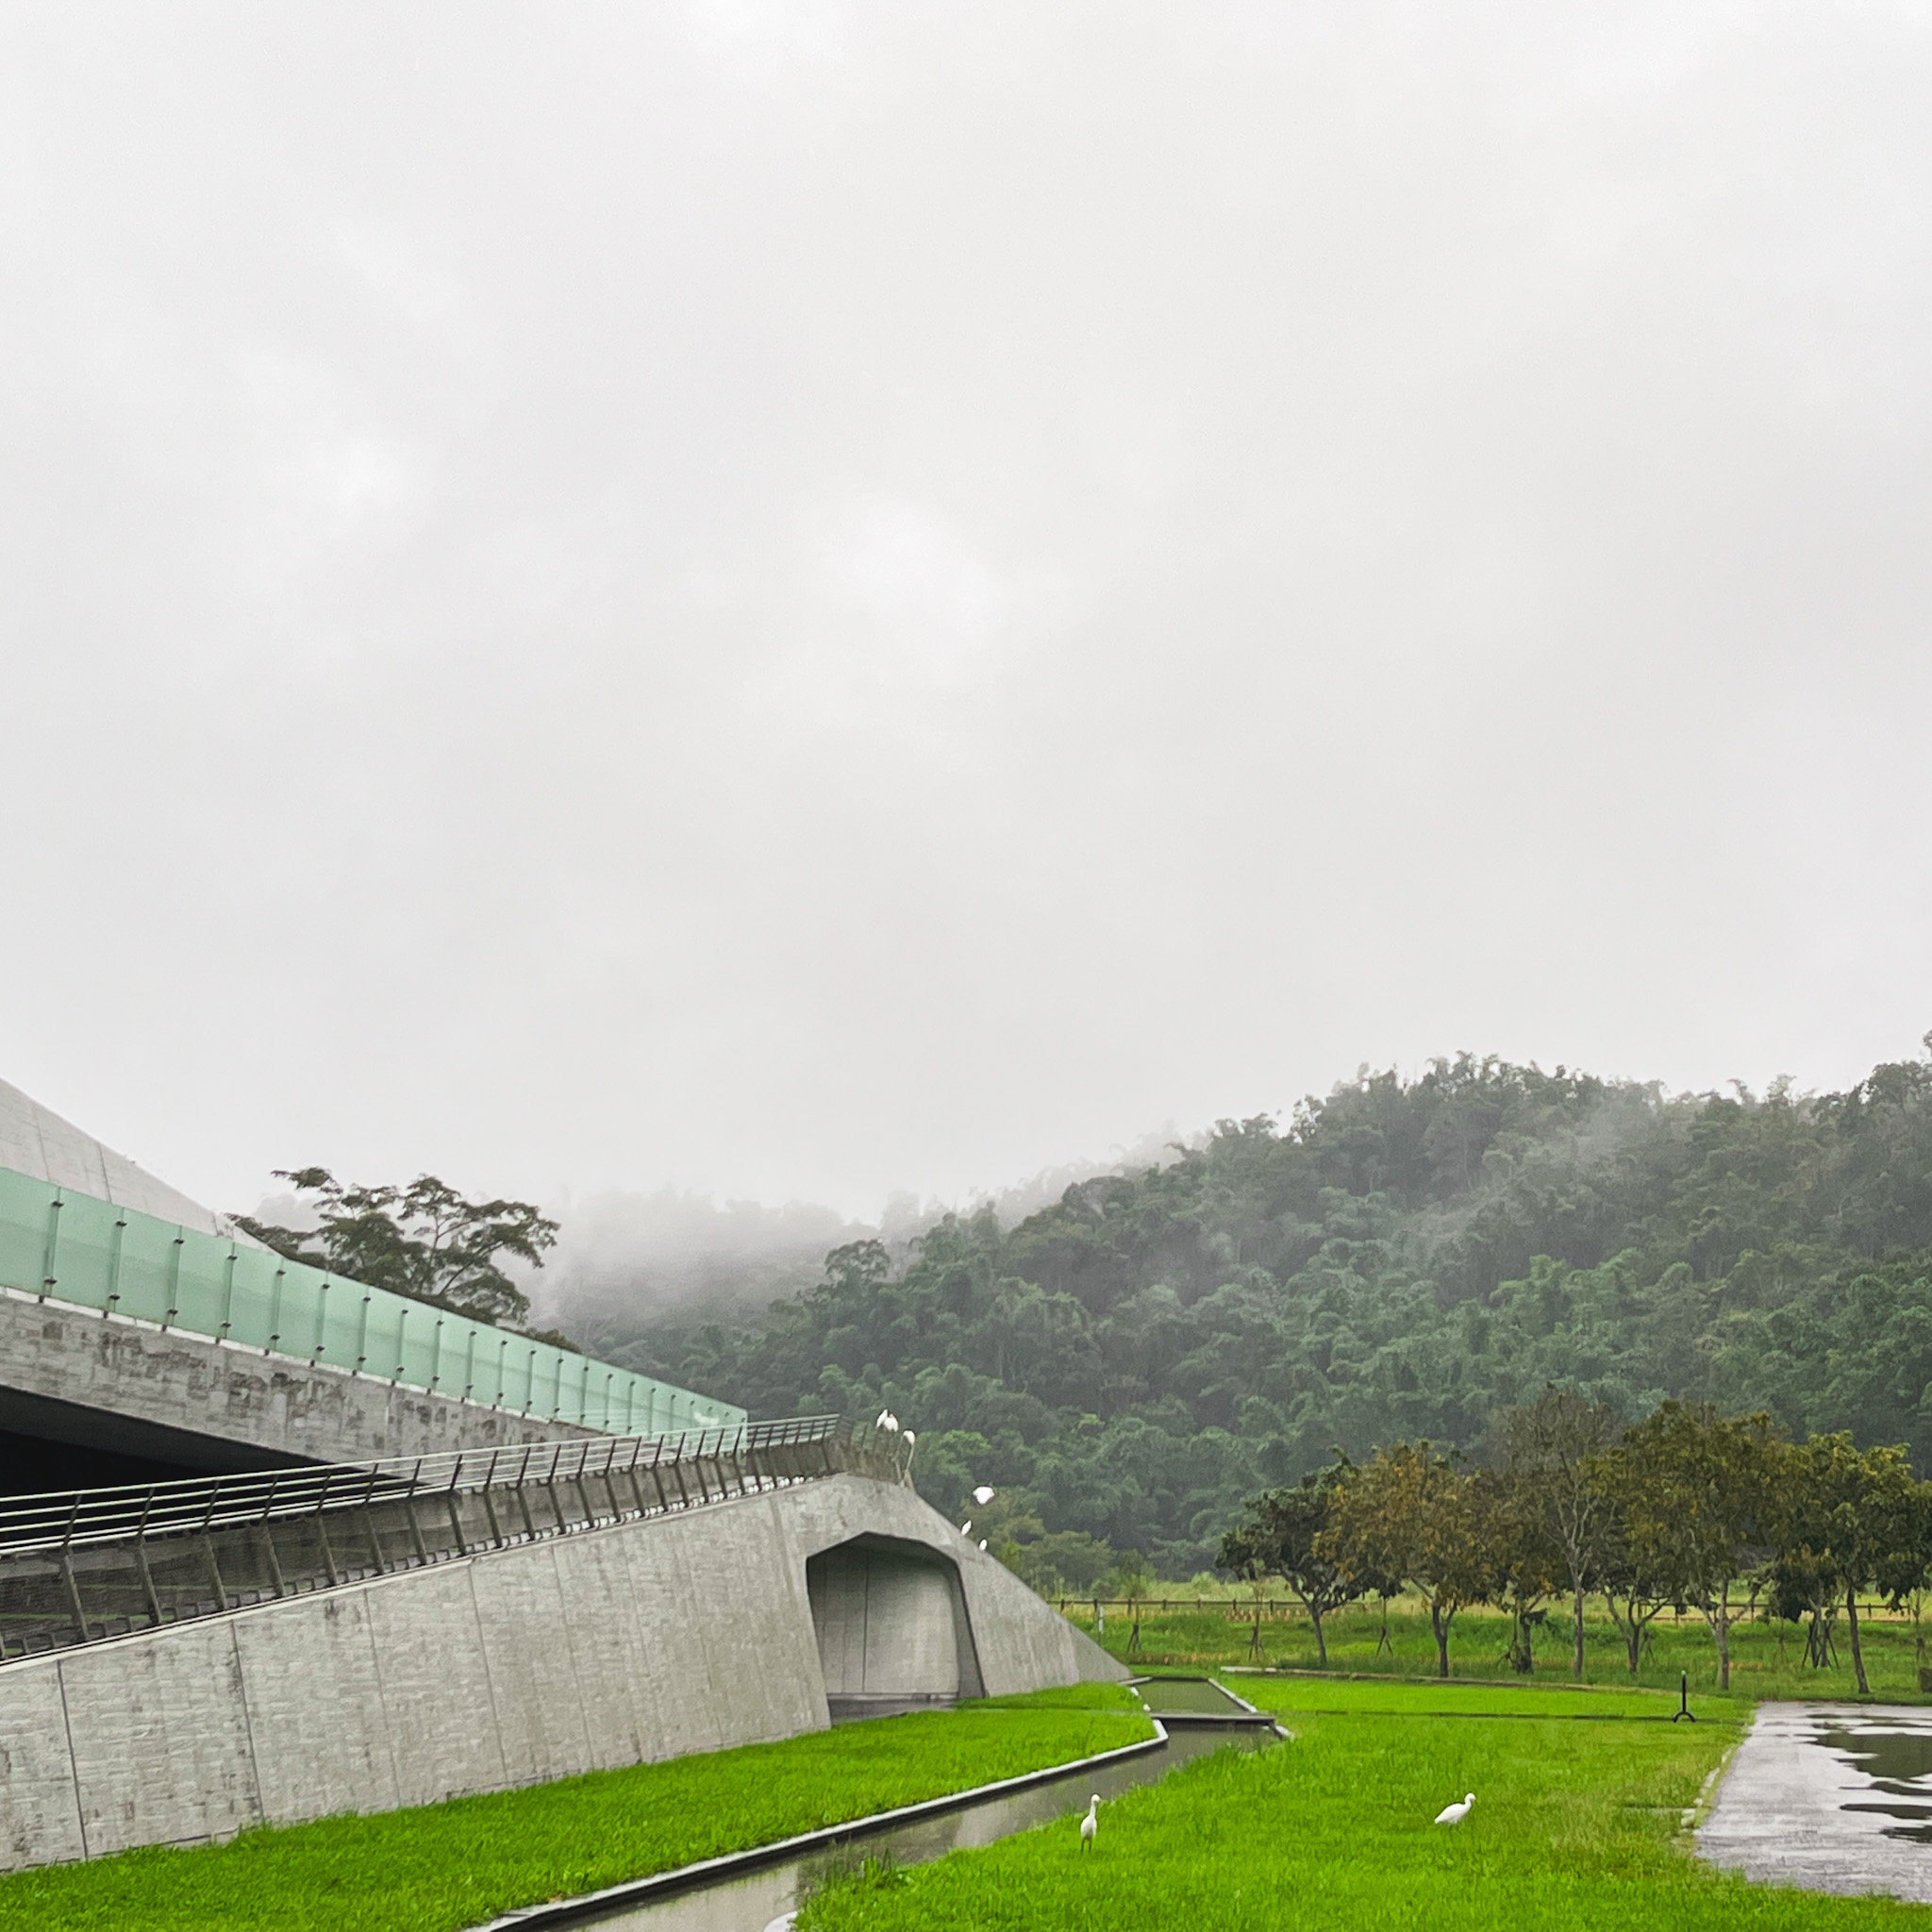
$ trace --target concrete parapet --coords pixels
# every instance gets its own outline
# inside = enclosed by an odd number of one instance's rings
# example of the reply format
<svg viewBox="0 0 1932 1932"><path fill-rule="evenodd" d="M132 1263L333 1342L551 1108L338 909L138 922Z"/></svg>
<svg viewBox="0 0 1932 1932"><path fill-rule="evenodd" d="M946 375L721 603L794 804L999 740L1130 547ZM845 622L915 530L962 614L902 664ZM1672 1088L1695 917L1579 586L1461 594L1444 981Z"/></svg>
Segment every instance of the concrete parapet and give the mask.
<svg viewBox="0 0 1932 1932"><path fill-rule="evenodd" d="M0 1429L211 1472L260 1468L271 1462L348 1462L600 1435L599 1431L418 1391L389 1381L0 1289Z"/></svg>
<svg viewBox="0 0 1932 1932"><path fill-rule="evenodd" d="M771 1492L502 1550L0 1667L0 1865L13 1868L153 1844L224 1839L250 1824L418 1804L824 1728L831 1717L824 1657L836 1657L833 1693L939 1698L977 1689L995 1696L1126 1673L908 1489L844 1474ZM842 1635L828 1624L828 1586L845 1607ZM868 1622L854 1652L849 1618L857 1602Z"/></svg>

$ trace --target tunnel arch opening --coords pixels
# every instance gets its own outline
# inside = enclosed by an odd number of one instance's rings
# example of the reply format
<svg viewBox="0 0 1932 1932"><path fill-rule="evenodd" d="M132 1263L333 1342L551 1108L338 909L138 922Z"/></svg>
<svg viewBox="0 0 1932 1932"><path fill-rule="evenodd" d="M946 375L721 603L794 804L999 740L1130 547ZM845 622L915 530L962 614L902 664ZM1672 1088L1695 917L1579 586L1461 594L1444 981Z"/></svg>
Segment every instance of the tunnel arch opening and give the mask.
<svg viewBox="0 0 1932 1932"><path fill-rule="evenodd" d="M861 1535L813 1556L807 1563L807 1584L829 1711L834 1724L944 1706L986 1694L958 1564L926 1543L877 1535Z"/></svg>

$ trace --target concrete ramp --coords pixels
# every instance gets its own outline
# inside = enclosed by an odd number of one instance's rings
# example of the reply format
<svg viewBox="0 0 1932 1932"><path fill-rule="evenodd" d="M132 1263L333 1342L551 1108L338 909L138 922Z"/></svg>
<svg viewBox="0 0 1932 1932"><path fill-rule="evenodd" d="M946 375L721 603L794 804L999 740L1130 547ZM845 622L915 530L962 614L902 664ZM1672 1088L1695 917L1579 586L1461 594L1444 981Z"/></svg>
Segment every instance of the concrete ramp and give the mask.
<svg viewBox="0 0 1932 1932"><path fill-rule="evenodd" d="M412 1805L824 1728L838 1699L899 1691L927 1702L972 1689L1001 1695L1126 1673L904 1485L859 1474L837 1474L578 1530L524 1536L502 1523L503 1545L27 1657L0 1666L0 1862L8 1868L92 1857L138 1845L221 1840L251 1824Z"/></svg>

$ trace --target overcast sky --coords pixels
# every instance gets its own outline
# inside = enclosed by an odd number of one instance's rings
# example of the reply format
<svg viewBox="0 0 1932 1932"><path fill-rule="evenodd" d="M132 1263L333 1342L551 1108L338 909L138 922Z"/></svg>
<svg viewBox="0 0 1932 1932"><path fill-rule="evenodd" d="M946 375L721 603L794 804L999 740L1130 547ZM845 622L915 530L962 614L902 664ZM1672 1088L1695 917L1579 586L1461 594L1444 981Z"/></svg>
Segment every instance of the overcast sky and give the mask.
<svg viewBox="0 0 1932 1932"><path fill-rule="evenodd" d="M1 772L7 824L0 1074L216 1206L248 1205L284 1164L533 1194L670 1184L874 1215L890 1190L955 1196L1174 1126L1285 1107L1357 1069L1468 1048L1696 1086L1778 1074L1842 1086L1932 1027L1932 11L1923 5L918 4L28 6L0 14Z"/></svg>

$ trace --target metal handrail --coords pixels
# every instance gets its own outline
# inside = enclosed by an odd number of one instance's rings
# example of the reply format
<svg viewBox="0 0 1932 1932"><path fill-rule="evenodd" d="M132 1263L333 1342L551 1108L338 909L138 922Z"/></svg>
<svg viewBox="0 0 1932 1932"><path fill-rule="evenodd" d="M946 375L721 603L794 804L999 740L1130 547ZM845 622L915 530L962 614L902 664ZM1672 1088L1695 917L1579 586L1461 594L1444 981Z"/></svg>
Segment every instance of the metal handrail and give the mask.
<svg viewBox="0 0 1932 1932"><path fill-rule="evenodd" d="M20 1497L0 1507L0 1553L89 1545L138 1534L152 1539L185 1531L192 1533L431 1493L467 1493L505 1483L552 1485L810 1443L828 1441L843 1433L840 1418L822 1415L667 1437L582 1439L522 1445L518 1450L478 1449L356 1463L305 1466L256 1473ZM509 1455L521 1456L512 1478L504 1461Z"/></svg>
<svg viewBox="0 0 1932 1932"><path fill-rule="evenodd" d="M756 1494L847 1472L893 1482L908 1481L909 1445L897 1434L847 1428L838 1418L820 1416L666 1437L582 1440L20 1498L0 1510L0 1662L308 1593L346 1588L373 1577Z"/></svg>

